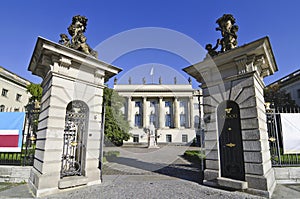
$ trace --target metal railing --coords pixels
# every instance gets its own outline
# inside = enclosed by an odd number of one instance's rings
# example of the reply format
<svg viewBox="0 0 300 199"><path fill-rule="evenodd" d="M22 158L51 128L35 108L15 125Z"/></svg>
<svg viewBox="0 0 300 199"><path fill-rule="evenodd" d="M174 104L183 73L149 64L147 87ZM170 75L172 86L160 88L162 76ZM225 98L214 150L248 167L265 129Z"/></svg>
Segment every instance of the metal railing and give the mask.
<svg viewBox="0 0 300 199"><path fill-rule="evenodd" d="M39 104L35 102L31 103L29 103L26 107L26 115L24 127L22 137L22 143L21 152L0 152L0 165L5 165L26 166L31 166L33 165L35 149L36 136L38 119L40 110Z"/></svg>
<svg viewBox="0 0 300 199"><path fill-rule="evenodd" d="M291 154L284 154L283 151L282 127L280 113L287 113L300 114L300 109L295 107L289 108L285 108L279 107L281 108L268 108L266 109L267 121L268 132L269 142L271 157L272 166L279 167L296 166L300 166L300 155L299 153Z"/></svg>

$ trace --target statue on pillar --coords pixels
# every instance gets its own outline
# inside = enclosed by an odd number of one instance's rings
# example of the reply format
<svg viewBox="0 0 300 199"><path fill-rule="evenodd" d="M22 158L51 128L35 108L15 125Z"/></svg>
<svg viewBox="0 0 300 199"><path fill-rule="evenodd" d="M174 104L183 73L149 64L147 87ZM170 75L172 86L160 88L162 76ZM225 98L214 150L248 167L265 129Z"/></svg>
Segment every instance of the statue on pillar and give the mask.
<svg viewBox="0 0 300 199"><path fill-rule="evenodd" d="M148 137L148 148L160 148L157 146L156 135L157 134L156 131L155 127L154 125L152 121L147 131Z"/></svg>
<svg viewBox="0 0 300 199"><path fill-rule="evenodd" d="M128 80L129 85L133 84L132 83L132 80L130 76Z"/></svg>
<svg viewBox="0 0 300 199"><path fill-rule="evenodd" d="M59 43L63 45L85 53L93 56L98 59L98 55L97 51L95 51L86 43L87 39L83 33L85 32L87 24L88 19L84 16L77 15L72 18L72 22L70 26L68 27L68 31L71 37L72 37L70 41L68 37L66 34L60 34L61 40L60 38Z"/></svg>
<svg viewBox="0 0 300 199"><path fill-rule="evenodd" d="M71 47L71 43L67 35L65 34L60 34L60 38L61 38L59 41L59 43L65 46L70 47Z"/></svg>
<svg viewBox="0 0 300 199"><path fill-rule="evenodd" d="M207 44L205 48L208 52L208 54L212 57L213 57L219 54L219 52L215 50L218 48L220 43L220 39L218 39L216 44L213 48L212 45L213 44Z"/></svg>
<svg viewBox="0 0 300 199"><path fill-rule="evenodd" d="M237 47L237 36L236 32L238 31L238 27L235 23L235 18L230 14L224 14L222 17L218 18L216 22L216 23L220 26L216 28L216 30L221 32L222 38L223 39L218 39L216 45L212 48L212 44L207 44L205 48L210 56L213 57L219 54L220 53L233 49ZM217 49L221 44L221 51L217 51Z"/></svg>
<svg viewBox="0 0 300 199"><path fill-rule="evenodd" d="M220 41L221 47L222 45L221 52L223 52L233 49L233 48L237 47L237 36L236 32L238 31L238 26L233 24L235 24L235 18L230 14L225 14L216 21L216 23L220 26L215 29L222 32L221 33L221 34L223 38Z"/></svg>

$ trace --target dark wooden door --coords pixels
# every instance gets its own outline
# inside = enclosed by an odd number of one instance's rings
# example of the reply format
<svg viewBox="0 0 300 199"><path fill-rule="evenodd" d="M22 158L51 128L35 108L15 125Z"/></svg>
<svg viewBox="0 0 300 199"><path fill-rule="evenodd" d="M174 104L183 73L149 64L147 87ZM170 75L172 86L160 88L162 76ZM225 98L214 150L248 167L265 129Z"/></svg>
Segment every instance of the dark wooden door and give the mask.
<svg viewBox="0 0 300 199"><path fill-rule="evenodd" d="M238 104L233 101L224 101L218 106L217 113L218 122L219 142L220 155L221 169L221 176L224 177L244 181L245 179L244 159L243 154L243 150L241 129L240 114L240 110Z"/></svg>

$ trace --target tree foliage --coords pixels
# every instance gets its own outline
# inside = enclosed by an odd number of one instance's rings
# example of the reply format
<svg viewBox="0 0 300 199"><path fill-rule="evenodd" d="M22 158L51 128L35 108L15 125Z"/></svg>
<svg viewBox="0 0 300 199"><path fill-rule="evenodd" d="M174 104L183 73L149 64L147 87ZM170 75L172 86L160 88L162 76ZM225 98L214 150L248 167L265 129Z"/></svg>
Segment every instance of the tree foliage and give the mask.
<svg viewBox="0 0 300 199"><path fill-rule="evenodd" d="M31 102L38 101L40 102L41 101L43 89L42 88L40 85L41 84L36 84L32 83L28 85L27 88L27 92L28 92L32 95L30 99Z"/></svg>
<svg viewBox="0 0 300 199"><path fill-rule="evenodd" d="M274 86L270 86L264 89L264 94L265 102L270 102L274 107L278 107L291 108L297 107L297 105L294 100L292 100L290 95L284 90L280 89L280 86L278 85L272 85Z"/></svg>
<svg viewBox="0 0 300 199"><path fill-rule="evenodd" d="M104 127L105 140L106 144L111 143L117 146L122 146L123 142L129 140L130 136L129 131L129 124L125 117L124 116L121 110L123 106L124 102L124 98L123 98L116 93L113 89L106 88L104 89L105 111L105 129Z"/></svg>

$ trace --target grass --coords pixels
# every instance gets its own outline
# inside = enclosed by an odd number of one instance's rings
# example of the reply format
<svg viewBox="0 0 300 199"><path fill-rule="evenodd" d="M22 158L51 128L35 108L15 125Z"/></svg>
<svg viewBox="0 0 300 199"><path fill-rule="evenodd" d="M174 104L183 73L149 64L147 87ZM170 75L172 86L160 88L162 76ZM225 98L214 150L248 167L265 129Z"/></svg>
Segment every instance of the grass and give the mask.
<svg viewBox="0 0 300 199"><path fill-rule="evenodd" d="M300 154L283 154L283 150L284 149L280 148L280 158L281 164L289 165L291 166L296 165L294 166L300 165ZM270 150L271 152L271 156L273 153L272 159L277 162L279 163L279 157L276 155L274 154L277 154L275 148L271 148Z"/></svg>
<svg viewBox="0 0 300 199"><path fill-rule="evenodd" d="M34 156L34 153L35 149L33 148L27 148L27 154L25 148L24 150L23 148L21 152L0 152L0 164L7 165L11 165L9 164L16 165L23 164L27 165L30 161L27 160L31 160L32 161L34 159L27 157L25 159L25 155L32 157ZM23 161L25 160L26 162Z"/></svg>
<svg viewBox="0 0 300 199"><path fill-rule="evenodd" d="M120 152L118 151L106 151L108 152L104 151L103 156L103 162L106 162L112 160L120 155Z"/></svg>
<svg viewBox="0 0 300 199"><path fill-rule="evenodd" d="M202 152L198 150L187 150L186 152L185 150L183 157L190 162L196 164L200 164L201 162L201 160L205 160L205 155L200 153Z"/></svg>
<svg viewBox="0 0 300 199"><path fill-rule="evenodd" d="M294 164L298 164L299 166L300 162L300 155L296 154L281 154L280 156L281 164L290 164L292 166ZM278 162L279 162L279 158L278 157L274 157L274 160Z"/></svg>

